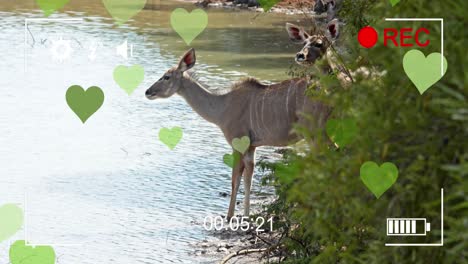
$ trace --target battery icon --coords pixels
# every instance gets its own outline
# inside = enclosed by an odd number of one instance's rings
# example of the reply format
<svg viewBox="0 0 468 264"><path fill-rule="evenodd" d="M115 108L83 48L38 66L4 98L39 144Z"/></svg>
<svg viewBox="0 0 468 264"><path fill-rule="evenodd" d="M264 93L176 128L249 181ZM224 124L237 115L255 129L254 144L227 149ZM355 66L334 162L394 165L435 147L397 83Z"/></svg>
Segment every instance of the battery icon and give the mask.
<svg viewBox="0 0 468 264"><path fill-rule="evenodd" d="M430 223L427 222L426 218L387 218L387 236L425 236L431 229Z"/></svg>

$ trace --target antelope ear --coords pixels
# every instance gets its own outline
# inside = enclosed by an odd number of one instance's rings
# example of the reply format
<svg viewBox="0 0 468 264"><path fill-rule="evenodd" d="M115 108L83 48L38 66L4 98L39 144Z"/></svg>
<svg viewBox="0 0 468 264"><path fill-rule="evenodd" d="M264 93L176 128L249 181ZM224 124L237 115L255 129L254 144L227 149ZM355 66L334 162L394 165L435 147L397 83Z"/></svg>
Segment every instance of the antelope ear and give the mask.
<svg viewBox="0 0 468 264"><path fill-rule="evenodd" d="M339 35L339 24L338 19L335 18L327 24L327 35L331 41L336 40Z"/></svg>
<svg viewBox="0 0 468 264"><path fill-rule="evenodd" d="M304 43L309 37L309 35L305 32L303 28L290 23L286 23L286 29L288 33L289 37L293 42L300 43Z"/></svg>
<svg viewBox="0 0 468 264"><path fill-rule="evenodd" d="M188 70L194 66L196 62L195 50L192 48L188 51L187 51L181 59L178 66L178 70L182 71L183 72Z"/></svg>

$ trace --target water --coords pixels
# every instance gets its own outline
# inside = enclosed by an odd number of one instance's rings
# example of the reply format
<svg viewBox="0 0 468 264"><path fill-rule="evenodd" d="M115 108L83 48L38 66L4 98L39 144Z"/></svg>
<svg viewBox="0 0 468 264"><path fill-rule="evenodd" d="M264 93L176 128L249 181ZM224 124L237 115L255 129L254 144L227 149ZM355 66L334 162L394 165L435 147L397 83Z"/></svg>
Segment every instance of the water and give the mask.
<svg viewBox="0 0 468 264"><path fill-rule="evenodd" d="M191 255L194 250L190 245L208 236L199 223L208 215L226 214L229 199L218 196L220 192L230 192L230 171L222 161L222 155L231 152L219 129L196 115L179 96L164 100L148 101L143 92L170 67L176 64L180 55L188 48L170 28L169 16L172 9L186 5L173 1L153 2L153 9L145 10L125 26L116 27L99 1L70 1L61 14L54 14L52 18L68 19L85 17L84 21L52 22L28 21L30 30L25 32L24 19L41 18L41 13L36 9L34 1L1 1L0 6L0 51L0 85L2 92L0 99L0 203L16 203L26 210L26 225L9 242L26 238L32 243L53 245L58 257L57 263L210 263L215 260ZM224 10L209 10L209 28L191 45L196 49L198 61L196 67L200 80L219 92L225 91L229 84L243 76L254 76L266 82L287 78L286 72L298 47L289 43L283 24L299 18L279 15L262 15L246 12L235 13ZM68 107L64 99L66 88L76 84L86 88L95 85L101 87L105 93L105 102L101 109L83 125ZM118 64L141 64L146 70L145 81L130 97L113 82L112 71ZM157 135L161 127L181 126L184 132L183 139L172 152L159 141ZM71 42L72 51L69 59L62 62L53 59L51 48L60 38ZM133 56L127 61L115 55L115 47L126 39L133 48ZM8 241L0 244L0 263L8 263ZM100 43L94 61L89 59L91 43ZM259 192L259 174L254 179L253 195ZM256 155L271 155L271 149L263 148Z"/></svg>

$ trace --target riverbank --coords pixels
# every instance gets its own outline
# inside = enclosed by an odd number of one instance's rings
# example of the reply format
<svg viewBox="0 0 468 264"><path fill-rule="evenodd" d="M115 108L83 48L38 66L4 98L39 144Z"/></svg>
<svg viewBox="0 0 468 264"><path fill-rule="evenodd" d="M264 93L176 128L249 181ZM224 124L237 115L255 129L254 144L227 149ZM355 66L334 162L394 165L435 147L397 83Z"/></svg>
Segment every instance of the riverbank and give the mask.
<svg viewBox="0 0 468 264"><path fill-rule="evenodd" d="M235 231L229 230L209 231L207 238L192 245L194 249L193 254L196 257L205 257L212 258L214 263L224 264L225 263L269 263L272 261L278 261L277 257L272 256L271 252L275 250L276 241L278 241L280 234L267 228L262 232L256 232L255 230L241 231L242 230ZM263 212L265 207L271 204L276 199L272 196L261 196L252 201L252 208L253 212L250 217L255 217ZM199 225L203 225L203 223L193 223ZM267 226L268 224L263 225Z"/></svg>
<svg viewBox="0 0 468 264"><path fill-rule="evenodd" d="M252 190L250 219L257 219L249 222L255 228L244 231L239 228L235 231L228 229L206 231L206 235L205 239L192 244L192 255L197 258L207 258L212 259L212 263L217 263L221 264L228 263L257 263L269 263L278 261L277 246L282 234L277 230L271 228L267 220L273 217L273 226L275 226L276 217L267 212L269 207L274 203L278 197L274 192L273 187L267 184L264 184L262 179L269 178L271 171L260 169L261 173L257 173ZM257 163L257 168L267 167L281 159L285 149L278 149L268 157L261 157ZM243 206L242 199L238 199L237 204L238 219L242 219ZM266 220L261 227L261 232L256 232L257 224L261 224L260 218ZM219 193L221 197L228 198L230 197L228 193ZM200 226L204 226L204 223L198 222L191 223ZM224 220L226 215L220 215ZM243 190L240 191L241 198Z"/></svg>
<svg viewBox="0 0 468 264"><path fill-rule="evenodd" d="M260 13L265 13L264 9L260 6L253 0L201 0L195 1L191 0L187 0L184 2L192 2L196 5L205 8L222 8L236 10L247 10ZM267 12L286 14L291 15L305 14L312 15L316 14L313 10L314 0L285 0L278 3Z"/></svg>

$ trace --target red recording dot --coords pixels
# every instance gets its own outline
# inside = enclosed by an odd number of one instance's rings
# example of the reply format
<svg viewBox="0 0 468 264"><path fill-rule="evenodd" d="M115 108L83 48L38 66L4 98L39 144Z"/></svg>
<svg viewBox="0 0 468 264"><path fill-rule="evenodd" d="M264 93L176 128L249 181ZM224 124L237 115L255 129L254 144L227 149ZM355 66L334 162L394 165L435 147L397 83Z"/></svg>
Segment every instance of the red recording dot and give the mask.
<svg viewBox="0 0 468 264"><path fill-rule="evenodd" d="M365 47L366 48L370 48L374 46L377 42L378 36L377 31L373 28L369 26L366 26L359 31L358 36L358 40L361 46Z"/></svg>

